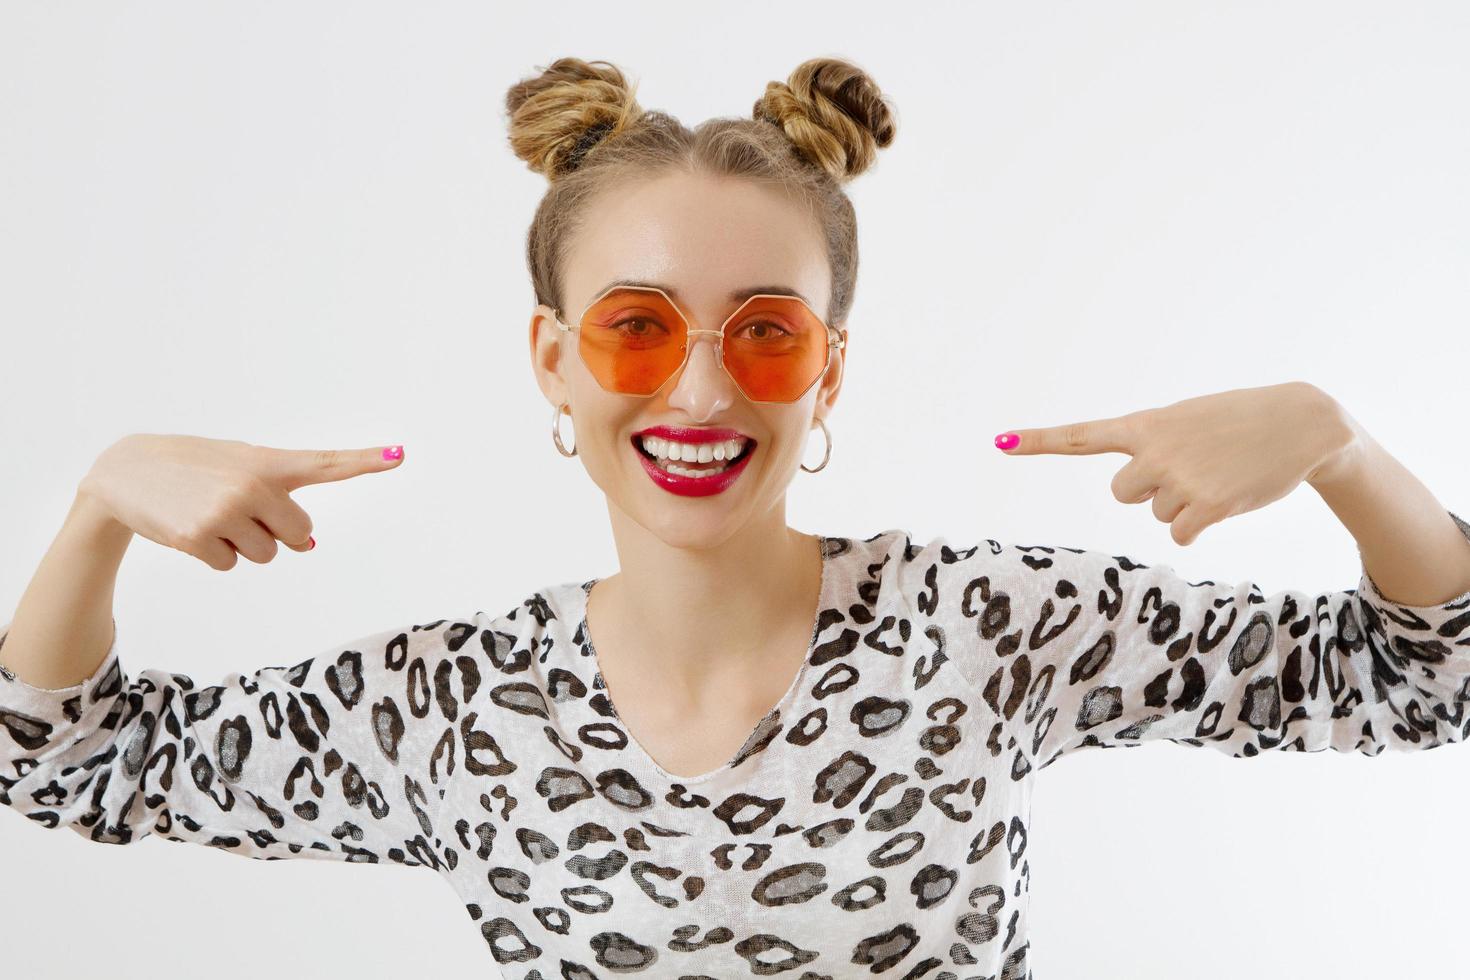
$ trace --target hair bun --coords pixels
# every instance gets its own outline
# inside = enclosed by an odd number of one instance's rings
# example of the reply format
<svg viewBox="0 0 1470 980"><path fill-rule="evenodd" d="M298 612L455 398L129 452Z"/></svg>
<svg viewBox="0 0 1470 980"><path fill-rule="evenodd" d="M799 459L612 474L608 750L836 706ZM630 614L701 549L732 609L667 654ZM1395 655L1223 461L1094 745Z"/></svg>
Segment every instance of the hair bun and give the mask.
<svg viewBox="0 0 1470 980"><path fill-rule="evenodd" d="M509 119L509 141L514 153L532 169L553 180L578 168L586 154L601 140L625 128L643 113L635 99L636 83L630 85L617 67L607 62L564 57L544 68L540 74L522 80L508 90L505 103Z"/></svg>
<svg viewBox="0 0 1470 980"><path fill-rule="evenodd" d="M855 64L837 58L813 58L796 67L786 82L770 81L762 97L754 105L753 117L777 124L805 157L839 181L849 180L872 166L878 149L890 145L896 133L896 114L870 76Z"/></svg>

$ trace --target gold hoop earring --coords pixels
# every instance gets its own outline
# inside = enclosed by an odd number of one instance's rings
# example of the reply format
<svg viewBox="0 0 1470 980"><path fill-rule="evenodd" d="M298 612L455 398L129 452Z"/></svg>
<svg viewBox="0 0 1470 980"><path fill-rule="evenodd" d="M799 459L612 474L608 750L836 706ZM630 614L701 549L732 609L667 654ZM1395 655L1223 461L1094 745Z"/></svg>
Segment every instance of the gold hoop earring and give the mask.
<svg viewBox="0 0 1470 980"><path fill-rule="evenodd" d="M821 428L824 434L826 444L826 448L822 462L818 467L811 469L802 464L801 469L807 472L814 473L819 471L826 466L830 458L832 446L832 440L829 432L824 422L820 417L816 417L815 421Z"/></svg>
<svg viewBox="0 0 1470 980"><path fill-rule="evenodd" d="M555 407L553 419L553 438L558 451L565 457L572 457L577 455L577 450L575 445L570 452L567 451L560 435L559 428L559 424L562 413L562 409L567 406L568 402L564 402Z"/></svg>

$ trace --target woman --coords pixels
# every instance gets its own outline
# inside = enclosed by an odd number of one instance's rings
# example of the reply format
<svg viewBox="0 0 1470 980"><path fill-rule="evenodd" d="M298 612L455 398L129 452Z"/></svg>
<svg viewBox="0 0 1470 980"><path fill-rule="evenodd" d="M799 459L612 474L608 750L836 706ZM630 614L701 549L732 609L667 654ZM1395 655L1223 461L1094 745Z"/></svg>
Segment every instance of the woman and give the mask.
<svg viewBox="0 0 1470 980"><path fill-rule="evenodd" d="M1167 740L1229 752L1418 749L1465 740L1470 681L1470 532L1321 390L1298 383L1210 395L1113 419L1001 435L996 446L1011 454L1121 452L1132 456L1112 486L1121 502L1147 501L1183 545L1209 525L1312 484L1356 537L1365 563L1358 589L1316 595L1183 580L1168 567L1076 548L913 541L898 527L865 537L801 533L786 525L784 498L814 424L825 438L842 379L857 261L854 213L841 188L894 139L895 121L876 85L851 63L816 58L764 92L750 120L713 120L692 133L662 113L642 111L614 66L565 58L508 95L513 149L552 182L529 233L528 258L537 300L528 336L537 381L553 408L553 444L582 463L606 496L621 569L613 576L540 587L505 611L385 629L289 667L269 667L206 687L158 669L125 674L109 609L115 568L134 533L181 549L220 569L312 545L310 522L287 491L402 465L403 452L321 454L175 436L127 436L100 457L0 646L0 795L36 822L116 844L155 834L266 860L294 857L429 866L455 887L506 977L860 975L1027 978L1028 809L1035 774L1070 750ZM574 420L574 449L562 439L562 415Z"/></svg>

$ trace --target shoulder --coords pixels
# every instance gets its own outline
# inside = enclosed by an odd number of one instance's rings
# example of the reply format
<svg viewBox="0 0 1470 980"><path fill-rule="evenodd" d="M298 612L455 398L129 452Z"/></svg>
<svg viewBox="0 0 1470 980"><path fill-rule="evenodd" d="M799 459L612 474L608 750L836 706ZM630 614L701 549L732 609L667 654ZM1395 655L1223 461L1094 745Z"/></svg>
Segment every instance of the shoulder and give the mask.
<svg viewBox="0 0 1470 980"><path fill-rule="evenodd" d="M867 580L875 598L890 594L923 618L954 616L969 619L1005 616L1010 606L1052 598L1063 599L1146 566L1122 555L1066 545L1015 543L979 534L946 533L917 536L903 528L890 528L865 539L841 539L854 556L847 561L850 573L860 580Z"/></svg>

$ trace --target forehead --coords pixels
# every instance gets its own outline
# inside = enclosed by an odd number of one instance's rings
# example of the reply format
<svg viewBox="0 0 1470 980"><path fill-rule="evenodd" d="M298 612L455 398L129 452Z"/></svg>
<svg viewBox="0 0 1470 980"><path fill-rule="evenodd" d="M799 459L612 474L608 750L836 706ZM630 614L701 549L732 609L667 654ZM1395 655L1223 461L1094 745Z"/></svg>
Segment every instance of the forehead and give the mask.
<svg viewBox="0 0 1470 980"><path fill-rule="evenodd" d="M566 302L572 314L582 309L609 284L619 281L656 282L672 288L671 295L694 316L718 316L733 307L730 293L755 287L784 286L804 297L819 315L826 317L831 277L819 228L805 209L777 191L762 188L746 181L679 174L633 183L595 198L570 244L566 265Z"/></svg>

